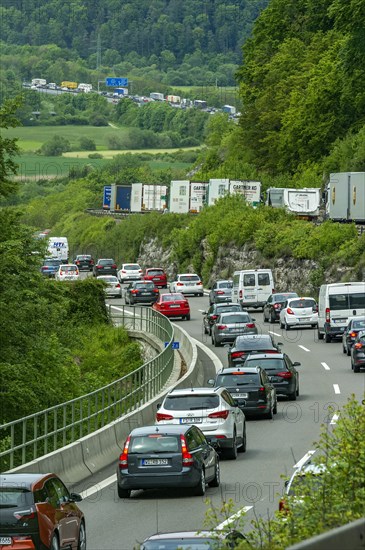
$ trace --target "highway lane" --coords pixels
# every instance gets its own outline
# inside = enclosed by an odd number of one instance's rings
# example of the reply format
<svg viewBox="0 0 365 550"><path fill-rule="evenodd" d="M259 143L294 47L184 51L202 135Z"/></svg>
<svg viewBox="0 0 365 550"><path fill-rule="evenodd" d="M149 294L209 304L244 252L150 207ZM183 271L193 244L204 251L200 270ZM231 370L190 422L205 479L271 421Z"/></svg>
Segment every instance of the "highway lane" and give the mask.
<svg viewBox="0 0 365 550"><path fill-rule="evenodd" d="M300 396L296 402L289 402L284 398L279 400L278 413L273 420L251 420L247 421L248 448L246 453L240 454L236 461L221 460L221 487L217 489L208 488L206 495L215 506L220 506L222 500L232 499L237 510L248 509L246 517L246 529L254 514L267 516L277 509L278 495L284 485L280 474L290 475L294 464L313 447L313 441L318 439L322 422L330 426L334 414L329 407L339 408L345 403L349 394L353 392L361 400L365 387L363 373L355 374L351 370L349 358L342 353L342 345L337 342L326 344L317 340L316 331L309 329L282 331L277 324L262 323L262 312L253 312L260 330L275 333L275 340L283 343L283 350L294 360L300 361ZM81 504L87 518L88 546L90 550L132 550L137 542L158 530L201 529L207 507L203 498L190 496L188 492L164 491L134 492L131 499L121 500L117 498L114 482L85 499ZM192 310L191 322L178 321L193 337L207 345L226 365L228 351L224 348L214 348L202 329L202 311L208 307L208 298L190 298ZM88 485L99 484L104 479L114 475L117 457L115 463L87 481ZM76 489L85 490L86 484L82 483ZM111 300L112 305L117 305L120 300Z"/></svg>

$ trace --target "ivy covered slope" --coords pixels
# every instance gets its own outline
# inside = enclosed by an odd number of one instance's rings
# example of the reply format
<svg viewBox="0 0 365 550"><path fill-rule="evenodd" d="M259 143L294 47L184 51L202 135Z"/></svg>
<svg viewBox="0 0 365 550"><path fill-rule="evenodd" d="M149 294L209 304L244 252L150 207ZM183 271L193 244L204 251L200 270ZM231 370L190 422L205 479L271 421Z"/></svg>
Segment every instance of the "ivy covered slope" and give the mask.
<svg viewBox="0 0 365 550"><path fill-rule="evenodd" d="M113 328L109 322L105 305L103 289L98 281L90 279L69 285L45 279L40 272L40 262L45 253L44 244L33 237L34 228L21 222L21 211L15 208L1 207L0 212L0 330L1 337L0 354L0 424L16 419L91 391L117 379L141 365L142 361L139 346L131 341L123 328ZM17 169L13 161L17 148L15 141L0 137L0 195L3 199L16 192L14 184L8 176ZM16 102L10 102L0 109L0 128L16 126L17 122L13 115L17 107Z"/></svg>

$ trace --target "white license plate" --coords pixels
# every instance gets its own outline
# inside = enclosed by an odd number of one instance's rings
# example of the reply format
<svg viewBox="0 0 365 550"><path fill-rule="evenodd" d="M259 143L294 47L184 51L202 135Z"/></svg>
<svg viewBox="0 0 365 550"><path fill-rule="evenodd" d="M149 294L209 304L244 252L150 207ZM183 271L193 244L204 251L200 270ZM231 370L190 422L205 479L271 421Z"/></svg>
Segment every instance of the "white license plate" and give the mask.
<svg viewBox="0 0 365 550"><path fill-rule="evenodd" d="M233 393L230 395L234 398L242 399L246 399L248 398L248 394L246 393L241 393L233 394Z"/></svg>
<svg viewBox="0 0 365 550"><path fill-rule="evenodd" d="M168 306L171 308L180 308L180 305L172 305Z"/></svg>
<svg viewBox="0 0 365 550"><path fill-rule="evenodd" d="M255 299L255 295L245 295L245 299Z"/></svg>
<svg viewBox="0 0 365 550"><path fill-rule="evenodd" d="M310 320L310 317L302 317L304 318L299 318L299 322L306 322Z"/></svg>
<svg viewBox="0 0 365 550"><path fill-rule="evenodd" d="M168 459L142 459L142 465L147 466L166 465L168 465Z"/></svg>
<svg viewBox="0 0 365 550"><path fill-rule="evenodd" d="M141 292L141 295L148 295L151 293L147 292Z"/></svg>
<svg viewBox="0 0 365 550"><path fill-rule="evenodd" d="M202 419L197 417L189 417L187 418L180 418L180 423L183 424L192 424L201 423L202 421Z"/></svg>
<svg viewBox="0 0 365 550"><path fill-rule="evenodd" d="M0 545L10 545L12 544L12 540L11 537L0 537Z"/></svg>
<svg viewBox="0 0 365 550"><path fill-rule="evenodd" d="M185 286L192 286L195 284L193 283L185 283Z"/></svg>
<svg viewBox="0 0 365 550"><path fill-rule="evenodd" d="M333 319L333 322L336 323L342 323L346 322L346 319Z"/></svg>

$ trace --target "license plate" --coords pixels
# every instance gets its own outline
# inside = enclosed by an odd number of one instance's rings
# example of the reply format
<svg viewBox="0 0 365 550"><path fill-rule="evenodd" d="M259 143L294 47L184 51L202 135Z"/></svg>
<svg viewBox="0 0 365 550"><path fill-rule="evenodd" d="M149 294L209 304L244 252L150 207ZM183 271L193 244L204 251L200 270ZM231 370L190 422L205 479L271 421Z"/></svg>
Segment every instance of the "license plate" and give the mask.
<svg viewBox="0 0 365 550"><path fill-rule="evenodd" d="M180 306L178 305L171 305L168 307L173 308L180 308Z"/></svg>
<svg viewBox="0 0 365 550"><path fill-rule="evenodd" d="M301 322L305 322L310 320L310 317L303 317L305 318L300 318L299 321Z"/></svg>
<svg viewBox="0 0 365 550"><path fill-rule="evenodd" d="M273 376L271 377L269 377L269 381L272 382L278 382L283 380L277 377Z"/></svg>
<svg viewBox="0 0 365 550"><path fill-rule="evenodd" d="M188 417L186 418L180 418L180 423L183 424L192 424L201 423L202 421L202 419L197 417Z"/></svg>
<svg viewBox="0 0 365 550"><path fill-rule="evenodd" d="M195 284L193 283L185 283L185 286L192 286Z"/></svg>
<svg viewBox="0 0 365 550"><path fill-rule="evenodd" d="M160 281L160 277L155 277L154 276L153 281Z"/></svg>
<svg viewBox="0 0 365 550"><path fill-rule="evenodd" d="M10 545L12 544L12 540L11 537L0 537L0 545Z"/></svg>
<svg viewBox="0 0 365 550"><path fill-rule="evenodd" d="M234 398L242 399L246 399L248 398L248 394L246 393L241 393L233 394L233 393L230 395Z"/></svg>
<svg viewBox="0 0 365 550"><path fill-rule="evenodd" d="M141 295L147 296L145 295L150 295L150 293L148 292L141 292Z"/></svg>
<svg viewBox="0 0 365 550"><path fill-rule="evenodd" d="M157 459L142 459L142 465L147 466L167 465L168 465L168 459L159 459L155 458Z"/></svg>
<svg viewBox="0 0 365 550"><path fill-rule="evenodd" d="M347 321L347 319L333 319L333 322L336 323L343 323Z"/></svg>
<svg viewBox="0 0 365 550"><path fill-rule="evenodd" d="M255 299L255 295L246 295L245 298L248 299Z"/></svg>

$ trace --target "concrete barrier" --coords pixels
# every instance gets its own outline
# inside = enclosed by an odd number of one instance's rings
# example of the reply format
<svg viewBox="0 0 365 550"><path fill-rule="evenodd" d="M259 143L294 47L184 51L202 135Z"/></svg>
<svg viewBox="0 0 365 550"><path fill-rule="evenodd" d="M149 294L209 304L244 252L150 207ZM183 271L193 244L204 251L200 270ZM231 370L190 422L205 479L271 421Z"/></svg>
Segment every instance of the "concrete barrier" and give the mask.
<svg viewBox="0 0 365 550"><path fill-rule="evenodd" d="M322 534L288 547L287 550L364 550L365 546L365 525L364 518L362 518Z"/></svg>

